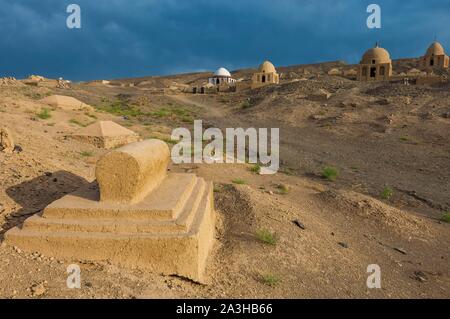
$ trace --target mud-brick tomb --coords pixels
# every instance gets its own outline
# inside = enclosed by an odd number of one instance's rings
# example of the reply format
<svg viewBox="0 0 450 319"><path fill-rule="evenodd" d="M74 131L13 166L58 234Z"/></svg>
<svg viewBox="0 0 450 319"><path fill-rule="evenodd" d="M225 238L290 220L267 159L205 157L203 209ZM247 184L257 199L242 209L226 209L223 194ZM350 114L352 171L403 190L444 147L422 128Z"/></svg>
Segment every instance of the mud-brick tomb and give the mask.
<svg viewBox="0 0 450 319"><path fill-rule="evenodd" d="M215 218L212 184L208 183L192 174L168 173L170 153L167 143L157 140L148 140L128 145L110 152L100 159L96 167L96 181L87 187L53 202L39 215L33 216L26 220L22 226L11 229L5 235L6 243L30 252L39 252L47 256L72 261L80 260L101 261L107 260L114 264L129 268L134 268L165 275L178 275L200 282L204 281L205 264L214 240Z"/></svg>

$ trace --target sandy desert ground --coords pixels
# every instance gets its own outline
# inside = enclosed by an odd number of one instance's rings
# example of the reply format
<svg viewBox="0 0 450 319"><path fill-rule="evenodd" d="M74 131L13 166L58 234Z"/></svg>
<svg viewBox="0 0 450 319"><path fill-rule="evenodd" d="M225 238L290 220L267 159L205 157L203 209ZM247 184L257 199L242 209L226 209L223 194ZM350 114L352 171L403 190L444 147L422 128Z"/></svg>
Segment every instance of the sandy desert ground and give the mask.
<svg viewBox="0 0 450 319"><path fill-rule="evenodd" d="M435 86L406 86L401 83L362 83L326 74L326 69L337 66L324 64L280 69L287 76L281 84L250 91L204 95L156 92L150 89L167 87L172 82L191 84L204 78L206 74L196 74L116 81L123 84L146 82L132 87L80 82L64 89L27 86L19 82L0 85L0 126L9 128L20 148L13 154L0 153L0 240L8 229L20 225L27 217L40 212L47 205L93 180L96 160L107 151L66 138L70 134L96 120L112 120L138 133L144 138L159 138L169 142L172 128L191 127L194 119L203 119L205 125L216 127L279 127L281 140L281 172L273 176L264 176L253 173L251 165L171 165L171 171L192 172L214 182L217 216L216 243L208 264L206 284L199 284L174 276L169 277L116 267L107 261L97 263L81 260L57 260L37 253L29 254L3 243L0 248L0 298L339 298L450 298L450 225L440 219L450 208L450 82ZM65 109L50 109L48 119L40 116L45 106L38 100L53 93L72 96L94 107L92 113ZM75 261L82 269L82 288L71 290L66 287L66 267ZM379 264L382 272L382 289L368 289L366 283L369 264ZM340 175L334 182L322 178L322 172L325 166L336 167ZM275 233L276 242L271 246L256 236L261 230ZM329 100L315 95L320 88L330 93ZM236 72L236 77L245 77L251 70ZM381 196L387 188L393 196Z"/></svg>

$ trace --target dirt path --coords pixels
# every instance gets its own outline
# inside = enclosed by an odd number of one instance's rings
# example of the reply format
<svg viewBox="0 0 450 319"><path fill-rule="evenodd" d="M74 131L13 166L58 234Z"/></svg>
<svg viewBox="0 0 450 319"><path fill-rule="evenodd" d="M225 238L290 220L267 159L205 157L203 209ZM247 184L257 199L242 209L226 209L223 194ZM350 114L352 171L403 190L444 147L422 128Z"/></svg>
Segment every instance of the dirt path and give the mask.
<svg viewBox="0 0 450 319"><path fill-rule="evenodd" d="M324 167L328 165L337 167L341 174L334 186L353 189L378 198L387 186L395 191L391 202L398 207L408 207L410 210L433 219L439 218L445 212L450 210L450 203L448 195L450 191L449 147L427 131L433 128L426 128L421 124L404 122L404 127L381 135L374 135L369 124L350 127L345 134L336 134L333 127L326 128L307 121L296 126L281 120L266 111L255 114L239 112L236 108L225 107L213 99L209 102L199 101L202 97L194 96L177 96L176 99L182 103L195 105L205 110L204 119L216 127L223 129L229 127L250 127L263 128L280 127L280 147L282 166L295 174L318 180ZM414 138L405 141L403 136L420 136L419 142L415 142Z"/></svg>
<svg viewBox="0 0 450 319"><path fill-rule="evenodd" d="M185 105L193 105L202 109L206 112L204 113L210 116L219 118L224 116L226 114L219 108L218 108L211 104L206 104L192 99L185 95L180 94L178 95L170 95L169 97L178 102Z"/></svg>

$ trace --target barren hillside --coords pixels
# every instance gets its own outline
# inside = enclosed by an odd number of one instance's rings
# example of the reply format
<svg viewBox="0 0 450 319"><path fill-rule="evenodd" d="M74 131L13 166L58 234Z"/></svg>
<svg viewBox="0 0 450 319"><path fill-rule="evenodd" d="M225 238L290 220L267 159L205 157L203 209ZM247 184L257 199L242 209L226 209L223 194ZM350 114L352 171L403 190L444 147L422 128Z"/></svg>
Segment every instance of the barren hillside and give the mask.
<svg viewBox="0 0 450 319"><path fill-rule="evenodd" d="M0 213L1 237L10 227L20 226L27 217L40 213L45 206L93 180L96 160L107 151L66 138L72 133L97 120L112 120L138 133L144 138L156 137L172 144L170 137L173 128L190 127L195 119L203 119L206 125L217 127L279 127L281 137L281 172L274 176L257 175L252 165L171 165L171 171L193 172L214 183L216 208L218 215L215 247L208 264L206 285L200 285L180 278L115 267L107 260L97 263L81 260L58 260L36 253L30 254L4 244L0 248L0 297L12 298L29 297L134 298L155 297L306 298L450 298L450 226L439 218L450 210L450 96L448 84L434 87L397 84L364 84L326 73L333 67L352 68L339 62L279 69L286 75L281 85L234 93L205 95L155 93L146 89L170 86L172 82L188 84L203 80L208 74L194 74L155 78L116 80L120 84L147 82L133 87L94 83L78 83L69 88L47 88L26 86L21 83L9 82L0 86L0 127L6 127L11 131L18 146L13 154L0 153ZM39 99L52 94L72 96L94 107L92 112L55 108L43 104ZM82 268L82 290L69 290L66 285L66 267L77 262ZM366 283L369 264L379 264L382 271L382 289L368 289ZM326 166L334 167L338 176L334 181L322 177ZM236 77L247 77L252 70L235 71Z"/></svg>

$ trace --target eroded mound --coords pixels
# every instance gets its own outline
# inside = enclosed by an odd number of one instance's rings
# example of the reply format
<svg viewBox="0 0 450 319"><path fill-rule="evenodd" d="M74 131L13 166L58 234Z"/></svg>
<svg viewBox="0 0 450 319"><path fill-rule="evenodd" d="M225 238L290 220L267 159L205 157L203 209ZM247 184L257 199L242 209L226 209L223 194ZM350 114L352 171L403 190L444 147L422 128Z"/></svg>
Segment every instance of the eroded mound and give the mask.
<svg viewBox="0 0 450 319"><path fill-rule="evenodd" d="M334 209L332 211L338 211L344 214L349 218L357 217L365 219L368 222L379 225L383 228L387 228L404 236L427 237L431 235L428 227L425 221L411 214L391 206L371 197L351 191L341 190L337 191L333 190L328 190L317 195L317 199L329 207Z"/></svg>

